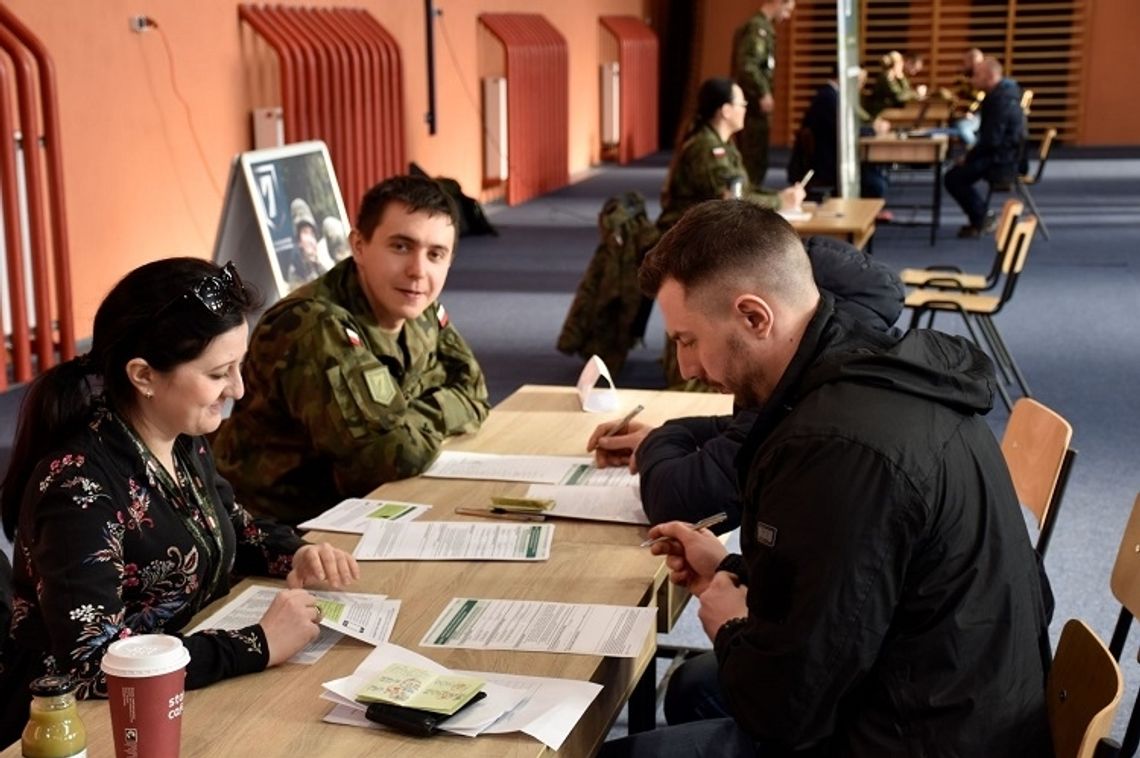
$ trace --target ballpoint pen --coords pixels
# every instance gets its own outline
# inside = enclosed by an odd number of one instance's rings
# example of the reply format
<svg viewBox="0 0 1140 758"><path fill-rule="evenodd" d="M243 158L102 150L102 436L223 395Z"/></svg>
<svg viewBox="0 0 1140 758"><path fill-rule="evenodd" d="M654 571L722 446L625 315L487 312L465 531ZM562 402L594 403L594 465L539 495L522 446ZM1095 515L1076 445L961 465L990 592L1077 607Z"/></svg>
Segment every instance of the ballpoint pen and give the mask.
<svg viewBox="0 0 1140 758"><path fill-rule="evenodd" d="M540 522L545 521L545 516L538 514L532 514L509 511L499 508L481 508L455 507L455 513L465 515L496 519L526 522Z"/></svg>
<svg viewBox="0 0 1140 758"><path fill-rule="evenodd" d="M696 531L722 523L729 517L724 511L720 513L707 517L689 526L689 530ZM667 536L661 536L644 541L640 545L640 547L647 547L674 538Z"/></svg>
<svg viewBox="0 0 1140 758"><path fill-rule="evenodd" d="M640 404L635 407L613 427L601 436L604 437L612 437L625 430L631 420L644 410L644 406Z"/></svg>

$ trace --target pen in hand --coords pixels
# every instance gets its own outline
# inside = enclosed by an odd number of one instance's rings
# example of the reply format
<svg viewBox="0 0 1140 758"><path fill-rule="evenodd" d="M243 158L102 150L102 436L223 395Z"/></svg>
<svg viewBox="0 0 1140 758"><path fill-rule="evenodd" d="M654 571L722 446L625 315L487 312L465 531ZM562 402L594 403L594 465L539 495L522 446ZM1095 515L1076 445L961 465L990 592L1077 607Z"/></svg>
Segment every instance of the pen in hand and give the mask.
<svg viewBox="0 0 1140 758"><path fill-rule="evenodd" d="M809 169L805 175L796 183L801 187L806 187L810 182L814 176L814 169Z"/></svg>
<svg viewBox="0 0 1140 758"><path fill-rule="evenodd" d="M627 428L630 421L644 410L644 406L639 404L628 413L614 426L601 436L604 437L611 437L623 432Z"/></svg>
<svg viewBox="0 0 1140 758"><path fill-rule="evenodd" d="M724 511L719 513L705 518L687 527L693 531L698 531L702 529L717 525L727 520L728 516ZM643 541L638 547L648 547L661 542L674 539L668 536L661 536Z"/></svg>

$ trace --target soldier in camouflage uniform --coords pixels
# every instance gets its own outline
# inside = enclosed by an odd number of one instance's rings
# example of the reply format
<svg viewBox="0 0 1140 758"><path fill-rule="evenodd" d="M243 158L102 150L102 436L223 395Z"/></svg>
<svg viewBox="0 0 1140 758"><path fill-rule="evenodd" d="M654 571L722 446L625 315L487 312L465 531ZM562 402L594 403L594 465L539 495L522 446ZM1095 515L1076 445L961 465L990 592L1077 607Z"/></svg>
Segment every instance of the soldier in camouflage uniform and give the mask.
<svg viewBox="0 0 1140 758"><path fill-rule="evenodd" d="M740 153L731 141L731 136L743 127L746 104L741 87L730 79L719 77L704 81L699 91L697 113L681 147L674 156L661 202L663 211L656 224L662 235L691 207L708 200L738 197L772 209L798 208L805 195L802 186L793 185L778 193L761 192L750 182ZM686 384L677 368L674 345L667 340L663 361L669 388L678 388Z"/></svg>
<svg viewBox="0 0 1140 758"><path fill-rule="evenodd" d="M769 136L771 115L774 107L773 90L775 72L776 38L774 24L789 18L795 7L795 0L764 0L759 11L737 30L734 35L731 68L733 79L740 84L747 99L747 114L742 132L738 140L750 180L757 187L762 187L768 167Z"/></svg>
<svg viewBox="0 0 1140 758"><path fill-rule="evenodd" d="M395 176L372 188L365 196L349 239L353 255L317 280L302 287L267 311L254 331L243 374L248 390L218 434L215 449L219 469L233 485L241 503L251 510L294 524L316 515L345 497L363 496L382 483L416 475L433 462L445 437L477 429L489 410L484 376L471 350L436 300L445 282L457 236L456 210L433 179Z"/></svg>
<svg viewBox="0 0 1140 758"><path fill-rule="evenodd" d="M912 87L905 72L905 60L899 51L891 51L880 60L881 68L867 102L866 109L872 118L877 117L884 109L901 107L907 103L919 100L925 92Z"/></svg>

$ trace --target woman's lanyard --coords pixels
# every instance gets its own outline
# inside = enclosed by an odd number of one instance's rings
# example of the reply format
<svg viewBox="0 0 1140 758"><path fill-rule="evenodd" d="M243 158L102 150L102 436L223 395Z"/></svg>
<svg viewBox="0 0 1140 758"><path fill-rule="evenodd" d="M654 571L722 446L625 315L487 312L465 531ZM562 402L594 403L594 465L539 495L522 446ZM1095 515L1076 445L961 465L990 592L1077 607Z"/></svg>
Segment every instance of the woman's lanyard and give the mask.
<svg viewBox="0 0 1140 758"><path fill-rule="evenodd" d="M220 584L224 561L224 545L222 533L218 523L214 499L209 496L191 461L187 457L185 446L175 442L173 453L176 481L128 425L121 419L117 419L127 433L144 463L145 469L152 480L158 483L202 554L203 566L209 579L195 600L193 607L195 614L213 596Z"/></svg>

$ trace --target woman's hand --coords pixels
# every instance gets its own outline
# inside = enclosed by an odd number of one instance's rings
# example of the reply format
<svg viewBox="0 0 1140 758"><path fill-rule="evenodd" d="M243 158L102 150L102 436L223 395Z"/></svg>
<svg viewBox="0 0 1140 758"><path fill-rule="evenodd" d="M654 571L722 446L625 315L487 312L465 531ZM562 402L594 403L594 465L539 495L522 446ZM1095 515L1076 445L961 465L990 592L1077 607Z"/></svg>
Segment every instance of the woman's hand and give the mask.
<svg viewBox="0 0 1140 758"><path fill-rule="evenodd" d="M327 543L304 545L295 552L293 558L293 567L286 579L287 587L292 588L308 587L317 584L323 584L334 589L341 589L355 582L359 577L359 566L352 555Z"/></svg>
<svg viewBox="0 0 1140 758"><path fill-rule="evenodd" d="M287 589L278 593L259 622L268 644L269 652L268 666L275 666L289 659L318 636L321 615L316 605L316 599L306 591L298 589Z"/></svg>

